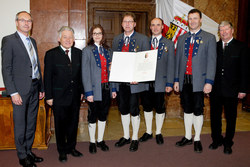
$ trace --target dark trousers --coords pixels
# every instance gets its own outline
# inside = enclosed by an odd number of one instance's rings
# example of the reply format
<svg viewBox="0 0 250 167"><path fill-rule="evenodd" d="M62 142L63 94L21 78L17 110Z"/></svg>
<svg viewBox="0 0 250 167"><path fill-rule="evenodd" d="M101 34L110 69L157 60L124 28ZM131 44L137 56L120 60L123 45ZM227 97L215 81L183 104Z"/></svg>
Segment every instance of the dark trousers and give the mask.
<svg viewBox="0 0 250 167"><path fill-rule="evenodd" d="M159 114L165 113L166 108L165 105L165 92L155 92L155 89L153 84L150 84L149 89L149 91L145 91L141 93L141 103L145 112L150 112L154 109L153 108L157 111L155 112Z"/></svg>
<svg viewBox="0 0 250 167"><path fill-rule="evenodd" d="M193 92L193 85L189 83L190 84L184 84L183 87L182 91L180 95L181 100L181 104L184 110L184 114L185 113L189 114L192 113L196 116L198 116L203 115L204 109L203 110L204 104L204 93L202 92Z"/></svg>
<svg viewBox="0 0 250 167"><path fill-rule="evenodd" d="M27 157L27 153L28 154L31 152L32 146L34 140L36 127L37 116L39 103L38 86L38 81L34 82L32 82L30 92L26 95L20 95L22 99L22 105L16 105L12 103L13 107L13 111L14 131L15 143L17 151L17 154L19 159L23 159Z"/></svg>
<svg viewBox="0 0 250 167"><path fill-rule="evenodd" d="M59 154L64 153L68 153L73 149L75 149L77 136L78 125L79 119L80 99L78 100L73 100L71 104L72 105L67 106L57 105L53 105L54 118L55 122L55 129L57 148Z"/></svg>
<svg viewBox="0 0 250 167"><path fill-rule="evenodd" d="M102 101L100 101L88 102L89 107L88 110L88 122L91 123L96 123L96 121L97 119L101 121L106 121L110 105L111 100L110 95L110 89L107 89L103 88L102 91Z"/></svg>
<svg viewBox="0 0 250 167"><path fill-rule="evenodd" d="M237 98L225 97L221 96L211 95L210 101L211 107L210 116L211 114L211 128L212 132L211 136L213 140L213 142L218 143L219 143L223 142L225 146L232 146L233 144L233 140L232 142L235 132L236 121L237 113L237 108L238 100ZM226 132L224 140L223 141L222 132L222 121L221 123L223 107L224 105L224 111L226 119Z"/></svg>
<svg viewBox="0 0 250 167"><path fill-rule="evenodd" d="M119 87L119 91L117 95L117 99L119 111L120 111L122 115L126 115L130 113L133 116L138 116L140 111L139 108L139 93L134 93L132 94L130 89L130 85L122 84Z"/></svg>

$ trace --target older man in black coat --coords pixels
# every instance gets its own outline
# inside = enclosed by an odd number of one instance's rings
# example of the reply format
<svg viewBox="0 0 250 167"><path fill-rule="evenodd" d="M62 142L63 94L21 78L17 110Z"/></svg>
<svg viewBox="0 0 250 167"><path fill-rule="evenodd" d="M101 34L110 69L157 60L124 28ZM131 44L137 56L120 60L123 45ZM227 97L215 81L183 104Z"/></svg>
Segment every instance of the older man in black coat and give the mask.
<svg viewBox="0 0 250 167"><path fill-rule="evenodd" d="M59 154L59 162L67 162L67 153L77 157L83 156L80 152L75 149L76 144L79 114L81 94L83 91L81 79L81 57L82 53L80 49L73 47L74 39L74 31L71 27L63 26L59 31L59 35L58 39L60 46L54 48L46 52L45 59L44 81L46 98L46 102L51 106L52 106L55 120L55 128L57 147Z"/></svg>
<svg viewBox="0 0 250 167"><path fill-rule="evenodd" d="M237 109L238 99L242 99L246 96L247 84L247 75L248 71L247 66L247 47L241 42L233 38L234 29L231 22L226 21L222 21L219 26L219 31L221 39L217 44L217 64L215 80L214 84L214 88L211 94L210 103L211 101L211 126L213 143L209 147L211 150L216 149L223 144L224 146L224 154L231 154L232 152L233 138L235 133L235 129L237 113ZM222 132L221 115L222 115L223 105L226 119L226 134L223 140Z"/></svg>

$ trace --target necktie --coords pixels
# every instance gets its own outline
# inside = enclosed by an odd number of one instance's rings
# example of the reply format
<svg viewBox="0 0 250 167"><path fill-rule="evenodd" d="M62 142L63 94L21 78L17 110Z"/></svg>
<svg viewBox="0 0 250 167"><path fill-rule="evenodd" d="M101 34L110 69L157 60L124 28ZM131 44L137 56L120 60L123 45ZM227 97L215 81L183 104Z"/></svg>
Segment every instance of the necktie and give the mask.
<svg viewBox="0 0 250 167"><path fill-rule="evenodd" d="M228 45L228 43L224 43L224 45L223 49L225 50L225 49Z"/></svg>
<svg viewBox="0 0 250 167"><path fill-rule="evenodd" d="M191 42L193 45L195 38L195 33L191 34Z"/></svg>
<svg viewBox="0 0 250 167"><path fill-rule="evenodd" d="M39 79L40 77L39 71L38 70L38 66L35 56L34 50L32 45L31 42L30 38L26 38L26 39L28 42L28 46L31 60L32 66L34 73L33 72L34 76L32 77Z"/></svg>
<svg viewBox="0 0 250 167"><path fill-rule="evenodd" d="M99 54L104 55L104 50L103 46L100 46L99 49Z"/></svg>
<svg viewBox="0 0 250 167"><path fill-rule="evenodd" d="M71 57L69 55L69 50L67 50L69 49L65 50L65 53L68 57L71 62Z"/></svg>
<svg viewBox="0 0 250 167"><path fill-rule="evenodd" d="M155 36L153 39L153 46L155 50L157 48L158 40Z"/></svg>
<svg viewBox="0 0 250 167"><path fill-rule="evenodd" d="M69 51L70 50L65 50L65 54L68 55Z"/></svg>
<svg viewBox="0 0 250 167"><path fill-rule="evenodd" d="M226 47L228 46L228 43L224 43L223 48L223 54L225 54Z"/></svg>
<svg viewBox="0 0 250 167"><path fill-rule="evenodd" d="M129 43L129 36L126 36L124 42L125 40L125 45L126 47Z"/></svg>

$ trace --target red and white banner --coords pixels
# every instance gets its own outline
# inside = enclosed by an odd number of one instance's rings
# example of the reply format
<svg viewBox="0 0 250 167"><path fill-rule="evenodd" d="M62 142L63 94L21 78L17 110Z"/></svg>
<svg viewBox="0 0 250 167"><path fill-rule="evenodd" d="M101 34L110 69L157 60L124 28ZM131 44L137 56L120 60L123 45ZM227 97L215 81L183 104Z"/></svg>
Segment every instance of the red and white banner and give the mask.
<svg viewBox="0 0 250 167"><path fill-rule="evenodd" d="M156 0L156 17L163 19L165 26L164 24L163 36L165 36L169 39L173 41L174 41L176 47L177 43L177 40L179 36L189 31L187 19L188 12L192 9L195 8L179 0ZM211 33L215 35L217 41L219 40L218 33L218 23L217 23L204 14L202 12L202 24L201 28L206 31Z"/></svg>

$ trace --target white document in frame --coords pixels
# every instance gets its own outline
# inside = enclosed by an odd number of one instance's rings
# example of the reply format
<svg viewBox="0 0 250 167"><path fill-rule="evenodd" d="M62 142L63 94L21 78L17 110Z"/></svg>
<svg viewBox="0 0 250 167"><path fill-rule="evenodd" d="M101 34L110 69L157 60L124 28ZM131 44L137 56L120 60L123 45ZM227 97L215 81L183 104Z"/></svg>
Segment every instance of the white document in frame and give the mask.
<svg viewBox="0 0 250 167"><path fill-rule="evenodd" d="M149 51L135 52L113 52L113 55L111 68L109 80L111 82L134 82L132 81L139 82L154 81L155 79L156 68L157 60L157 56L158 50L147 50Z"/></svg>

